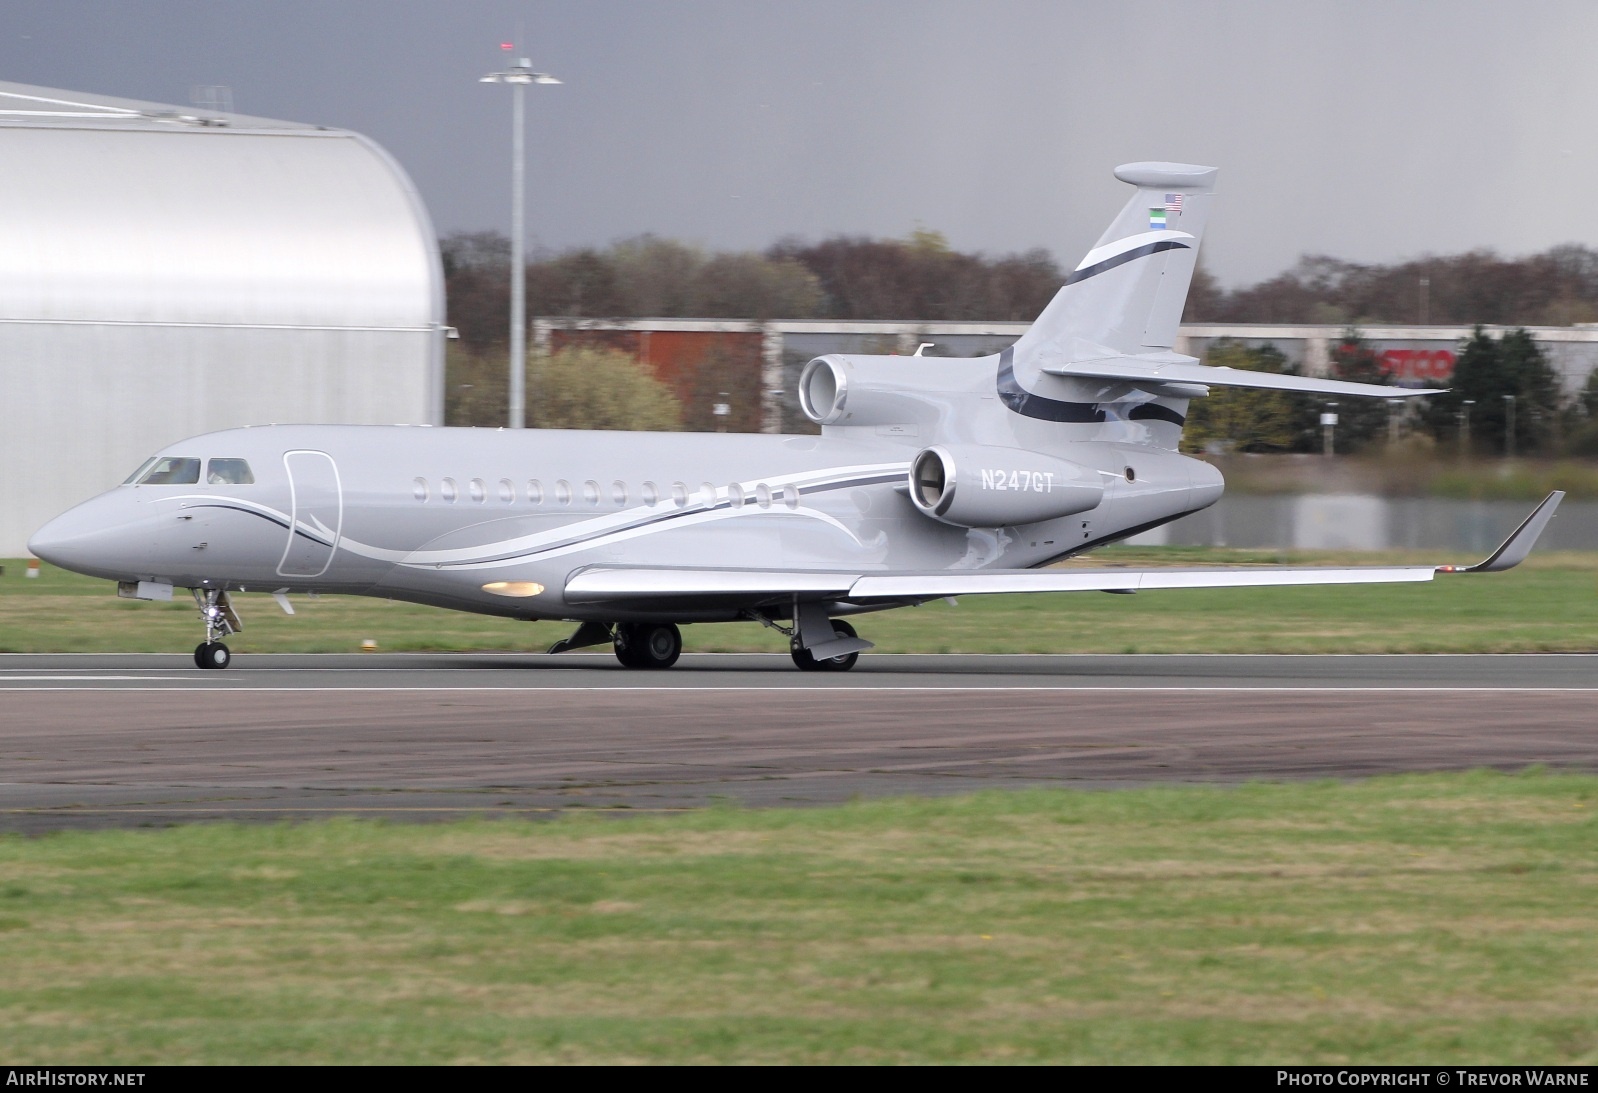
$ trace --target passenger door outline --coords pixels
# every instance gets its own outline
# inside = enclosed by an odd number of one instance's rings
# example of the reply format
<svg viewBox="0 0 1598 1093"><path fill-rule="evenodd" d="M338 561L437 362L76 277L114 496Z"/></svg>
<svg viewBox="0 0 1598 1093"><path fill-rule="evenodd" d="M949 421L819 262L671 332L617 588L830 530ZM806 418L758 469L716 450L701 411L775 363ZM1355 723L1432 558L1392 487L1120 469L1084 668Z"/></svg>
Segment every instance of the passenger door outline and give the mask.
<svg viewBox="0 0 1598 1093"><path fill-rule="evenodd" d="M342 486L336 463L328 453L317 450L299 449L284 452L283 461L290 489L290 506L288 536L283 555L277 568L278 576L312 578L324 575L332 563L342 532L343 506ZM326 516L332 516L332 526L328 526Z"/></svg>

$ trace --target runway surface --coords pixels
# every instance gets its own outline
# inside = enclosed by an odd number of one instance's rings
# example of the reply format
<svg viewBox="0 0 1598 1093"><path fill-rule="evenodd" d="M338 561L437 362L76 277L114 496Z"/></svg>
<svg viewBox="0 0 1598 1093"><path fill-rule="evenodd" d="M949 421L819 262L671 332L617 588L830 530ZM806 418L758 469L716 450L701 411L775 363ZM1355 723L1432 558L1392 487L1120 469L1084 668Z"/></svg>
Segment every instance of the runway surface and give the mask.
<svg viewBox="0 0 1598 1093"><path fill-rule="evenodd" d="M1362 776L1387 772L1548 765L1598 771L1598 656L866 656L850 674L799 674L785 656L689 655L671 672L625 671L608 655L241 656L227 672L200 672L185 655L0 655L0 831L27 832L225 819L269 821L349 814L407 820L480 814L538 816L576 809L671 812L730 798L752 806L815 804L868 796L1046 785L1079 787Z"/></svg>

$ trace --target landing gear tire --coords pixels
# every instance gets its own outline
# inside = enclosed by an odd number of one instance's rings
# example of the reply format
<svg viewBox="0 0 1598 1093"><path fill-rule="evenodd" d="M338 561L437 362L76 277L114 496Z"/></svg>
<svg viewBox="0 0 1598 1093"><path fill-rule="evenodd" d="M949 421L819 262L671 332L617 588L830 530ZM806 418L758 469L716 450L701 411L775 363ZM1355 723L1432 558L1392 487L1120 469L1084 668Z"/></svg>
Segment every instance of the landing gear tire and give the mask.
<svg viewBox="0 0 1598 1093"><path fill-rule="evenodd" d="M796 640L791 643L791 656L796 666L803 671L823 671L838 672L847 671L854 667L859 657L859 652L853 652L836 657L824 659L818 659L807 650L801 647ZM842 638L853 638L858 636L856 631L849 622L834 619L830 623L836 636Z"/></svg>
<svg viewBox="0 0 1598 1093"><path fill-rule="evenodd" d="M658 624L654 623L628 624L617 624L613 638L615 654L619 662L626 667L642 669L666 669L675 664L681 655L682 643L680 630L673 624Z"/></svg>
<svg viewBox="0 0 1598 1093"><path fill-rule="evenodd" d="M227 646L220 642L205 642L195 648L194 659L197 666L202 669L213 669L218 670L227 668L231 661L231 653Z"/></svg>

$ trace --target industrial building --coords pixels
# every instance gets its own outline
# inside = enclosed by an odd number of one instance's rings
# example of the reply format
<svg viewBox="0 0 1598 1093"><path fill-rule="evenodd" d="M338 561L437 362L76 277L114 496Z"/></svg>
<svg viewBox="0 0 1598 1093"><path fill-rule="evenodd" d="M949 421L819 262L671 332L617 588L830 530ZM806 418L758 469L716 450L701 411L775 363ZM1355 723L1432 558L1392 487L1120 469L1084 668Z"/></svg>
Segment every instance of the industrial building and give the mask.
<svg viewBox="0 0 1598 1093"><path fill-rule="evenodd" d="M357 133L312 125L0 82L0 171L7 183L0 209L0 502L0 556L20 557L31 532L65 508L114 485L154 450L196 433L260 423L438 423L442 419L444 304L438 245L429 217L405 172L378 145Z"/></svg>

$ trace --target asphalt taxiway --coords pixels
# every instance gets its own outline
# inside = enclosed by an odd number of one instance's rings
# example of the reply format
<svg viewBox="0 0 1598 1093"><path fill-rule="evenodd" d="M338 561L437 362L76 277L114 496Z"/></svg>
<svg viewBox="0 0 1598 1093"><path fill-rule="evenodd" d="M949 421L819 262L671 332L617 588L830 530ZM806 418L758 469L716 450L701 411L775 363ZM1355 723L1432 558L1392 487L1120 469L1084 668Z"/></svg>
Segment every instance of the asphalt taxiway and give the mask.
<svg viewBox="0 0 1598 1093"><path fill-rule="evenodd" d="M782 655L689 655L670 672L630 672L603 654L493 655L240 656L226 672L199 672L185 655L0 655L0 831L26 832L223 819L265 821L349 814L420 820L475 814L537 816L571 810L672 811L729 798L752 806L822 803L866 796L1028 786L1114 787L1140 784L1363 776L1386 772L1547 765L1598 771L1598 656L865 656L850 674L800 674Z"/></svg>

